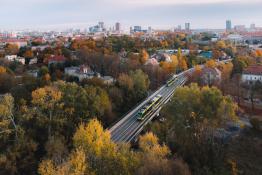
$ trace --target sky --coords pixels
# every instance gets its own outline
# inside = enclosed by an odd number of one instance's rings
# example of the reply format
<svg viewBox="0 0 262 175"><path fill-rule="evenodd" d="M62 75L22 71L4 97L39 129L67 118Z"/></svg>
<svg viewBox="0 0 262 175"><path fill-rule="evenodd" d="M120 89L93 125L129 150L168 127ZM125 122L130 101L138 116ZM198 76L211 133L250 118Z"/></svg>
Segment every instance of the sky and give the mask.
<svg viewBox="0 0 262 175"><path fill-rule="evenodd" d="M185 22L190 22L192 28L211 28L216 29L221 28L225 28L225 21L228 19L232 20L232 25L238 25L243 24L248 26L252 23L262 27L262 0L0 0L0 29L36 29L41 28L46 29L87 28L95 24L99 21L104 21L108 28L116 22L120 22L124 29L128 29L132 25L140 25L144 27L151 26L158 29L170 29L179 25L183 27Z"/></svg>

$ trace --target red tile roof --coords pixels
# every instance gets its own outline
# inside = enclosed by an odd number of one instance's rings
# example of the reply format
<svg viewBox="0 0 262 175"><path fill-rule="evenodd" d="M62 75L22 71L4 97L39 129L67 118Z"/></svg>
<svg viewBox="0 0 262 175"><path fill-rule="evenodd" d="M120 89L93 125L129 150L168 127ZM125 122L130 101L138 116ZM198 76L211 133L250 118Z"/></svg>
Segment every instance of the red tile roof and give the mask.
<svg viewBox="0 0 262 175"><path fill-rule="evenodd" d="M244 74L258 75L262 75L262 65L253 65L255 66L250 66L243 71Z"/></svg>
<svg viewBox="0 0 262 175"><path fill-rule="evenodd" d="M63 56L53 56L49 58L48 61L51 62L62 62L66 61L66 58Z"/></svg>
<svg viewBox="0 0 262 175"><path fill-rule="evenodd" d="M14 42L28 42L24 39L3 39L1 40L0 41L1 42L11 43Z"/></svg>

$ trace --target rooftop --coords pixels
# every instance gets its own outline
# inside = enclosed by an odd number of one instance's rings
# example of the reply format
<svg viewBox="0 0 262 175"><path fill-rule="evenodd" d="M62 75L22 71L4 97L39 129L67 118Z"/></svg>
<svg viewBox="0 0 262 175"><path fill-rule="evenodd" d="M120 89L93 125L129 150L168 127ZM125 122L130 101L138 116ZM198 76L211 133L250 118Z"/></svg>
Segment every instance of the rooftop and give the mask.
<svg viewBox="0 0 262 175"><path fill-rule="evenodd" d="M250 66L243 71L243 74L260 75L262 75L262 65L253 65L255 66Z"/></svg>

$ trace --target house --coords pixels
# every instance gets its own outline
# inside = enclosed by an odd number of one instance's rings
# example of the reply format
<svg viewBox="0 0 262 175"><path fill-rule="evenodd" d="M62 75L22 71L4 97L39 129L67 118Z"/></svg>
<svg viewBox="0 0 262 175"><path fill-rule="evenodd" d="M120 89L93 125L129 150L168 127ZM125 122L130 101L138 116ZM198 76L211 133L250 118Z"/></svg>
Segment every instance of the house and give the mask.
<svg viewBox="0 0 262 175"><path fill-rule="evenodd" d="M76 77L81 81L85 79L91 79L95 77L100 78L104 83L110 85L108 84L113 84L115 81L113 77L109 76L105 76L101 77L99 73L96 73L91 70L89 66L83 65L82 65L78 67L66 67L65 70L65 74L74 77Z"/></svg>
<svg viewBox="0 0 262 175"><path fill-rule="evenodd" d="M0 43L4 43L6 45L7 44L11 44L19 46L17 47L19 48L24 47L28 45L27 41L24 39L2 39L4 40L0 40Z"/></svg>
<svg viewBox="0 0 262 175"><path fill-rule="evenodd" d="M82 65L79 67L66 67L65 70L65 74L71 76L76 77L80 80L78 81L82 81L84 79L90 79L94 77L96 75L95 72L92 71L89 66Z"/></svg>
<svg viewBox="0 0 262 175"><path fill-rule="evenodd" d="M5 59L9 61L14 61L17 57L17 55L7 55L6 54Z"/></svg>
<svg viewBox="0 0 262 175"><path fill-rule="evenodd" d="M166 53L157 53L159 54L155 54L151 56L151 59L154 59L158 61L159 62L172 62L170 55Z"/></svg>
<svg viewBox="0 0 262 175"><path fill-rule="evenodd" d="M203 85L208 85L219 84L221 80L221 71L216 68L214 68L204 67L201 72L200 78Z"/></svg>
<svg viewBox="0 0 262 175"><path fill-rule="evenodd" d="M50 56L52 57L48 58L48 66L50 66L52 64L64 64L66 62L66 58L63 56Z"/></svg>
<svg viewBox="0 0 262 175"><path fill-rule="evenodd" d="M109 85L114 83L115 81L113 77L109 76L104 76L99 78L102 79L105 84Z"/></svg>
<svg viewBox="0 0 262 175"><path fill-rule="evenodd" d="M154 58L150 58L152 59L148 59L145 64L145 65L154 66L158 66L159 65L158 61Z"/></svg>
<svg viewBox="0 0 262 175"><path fill-rule="evenodd" d="M199 55L199 56L203 58L210 59L213 57L213 52L211 51L201 51Z"/></svg>
<svg viewBox="0 0 262 175"><path fill-rule="evenodd" d="M37 64L38 59L36 58L32 58L31 60L30 58L29 65L36 64Z"/></svg>
<svg viewBox="0 0 262 175"><path fill-rule="evenodd" d="M227 40L228 40L236 44L241 43L245 42L244 41L244 37L242 35L236 34L230 34L224 39Z"/></svg>
<svg viewBox="0 0 262 175"><path fill-rule="evenodd" d="M14 62L14 61L19 62L24 65L25 63L25 58L17 56L18 55L6 55L5 58L6 60Z"/></svg>
<svg viewBox="0 0 262 175"><path fill-rule="evenodd" d="M262 65L252 65L254 66L250 66L245 69L244 70L242 74L242 82L246 83L251 85L257 81L258 81L262 82Z"/></svg>
<svg viewBox="0 0 262 175"><path fill-rule="evenodd" d="M30 70L26 72L27 74L27 75L37 78L38 76L38 74L39 70Z"/></svg>

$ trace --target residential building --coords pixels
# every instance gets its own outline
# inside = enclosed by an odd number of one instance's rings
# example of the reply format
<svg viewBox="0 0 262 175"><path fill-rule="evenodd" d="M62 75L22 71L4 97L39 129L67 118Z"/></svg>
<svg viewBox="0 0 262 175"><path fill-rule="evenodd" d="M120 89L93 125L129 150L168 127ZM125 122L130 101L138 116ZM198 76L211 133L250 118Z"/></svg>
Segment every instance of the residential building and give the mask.
<svg viewBox="0 0 262 175"><path fill-rule="evenodd" d="M18 47L19 48L24 47L28 45L27 41L24 39L2 39L4 40L0 40L0 43L3 43L4 45L9 44L17 45Z"/></svg>
<svg viewBox="0 0 262 175"><path fill-rule="evenodd" d="M113 77L109 76L105 76L101 77L98 77L103 80L104 84L105 84L109 85L114 83L115 81L115 79Z"/></svg>
<svg viewBox="0 0 262 175"><path fill-rule="evenodd" d="M51 56L48 60L48 66L50 66L52 64L64 64L66 62L66 58L63 56Z"/></svg>
<svg viewBox="0 0 262 175"><path fill-rule="evenodd" d="M5 58L6 60L14 62L12 61L14 61L18 62L24 65L25 63L25 58L17 56L18 55L6 55Z"/></svg>
<svg viewBox="0 0 262 175"><path fill-rule="evenodd" d="M37 64L38 59L36 57L31 59L30 58L29 65L36 64Z"/></svg>
<svg viewBox="0 0 262 175"><path fill-rule="evenodd" d="M154 59L158 61L159 62L172 62L170 55L166 53L158 53L153 55L152 54L151 59Z"/></svg>
<svg viewBox="0 0 262 175"><path fill-rule="evenodd" d="M82 81L84 79L90 79L94 77L96 75L95 72L92 71L89 66L82 65L79 67L66 67L65 70L65 74L71 76L76 77L80 80L78 81Z"/></svg>
<svg viewBox="0 0 262 175"><path fill-rule="evenodd" d="M207 59L211 59L213 56L213 52L211 51L202 51L199 53L199 57L206 58Z"/></svg>
<svg viewBox="0 0 262 175"><path fill-rule="evenodd" d="M257 81L258 81L262 82L262 65L252 65L254 66L250 66L245 69L244 70L242 74L242 82L246 83L251 85L252 84L256 82Z"/></svg>
<svg viewBox="0 0 262 175"><path fill-rule="evenodd" d="M228 35L225 39L226 40L228 40L236 44L241 43L245 42L244 41L244 37L242 35L236 34L232 34Z"/></svg>
<svg viewBox="0 0 262 175"><path fill-rule="evenodd" d="M159 62L154 58L150 58L152 59L148 59L145 64L147 66L158 66L159 64Z"/></svg>
<svg viewBox="0 0 262 175"><path fill-rule="evenodd" d="M85 65L82 65L78 67L66 67L65 70L65 74L70 76L77 77L79 81L81 81L85 79L91 79L95 77L100 78L106 84L111 84L115 82L114 78L113 78L110 76L105 76L101 77L100 74L93 71L92 71L90 67Z"/></svg>
<svg viewBox="0 0 262 175"><path fill-rule="evenodd" d="M26 72L27 74L27 75L37 78L38 76L38 74L39 70L30 70Z"/></svg>

